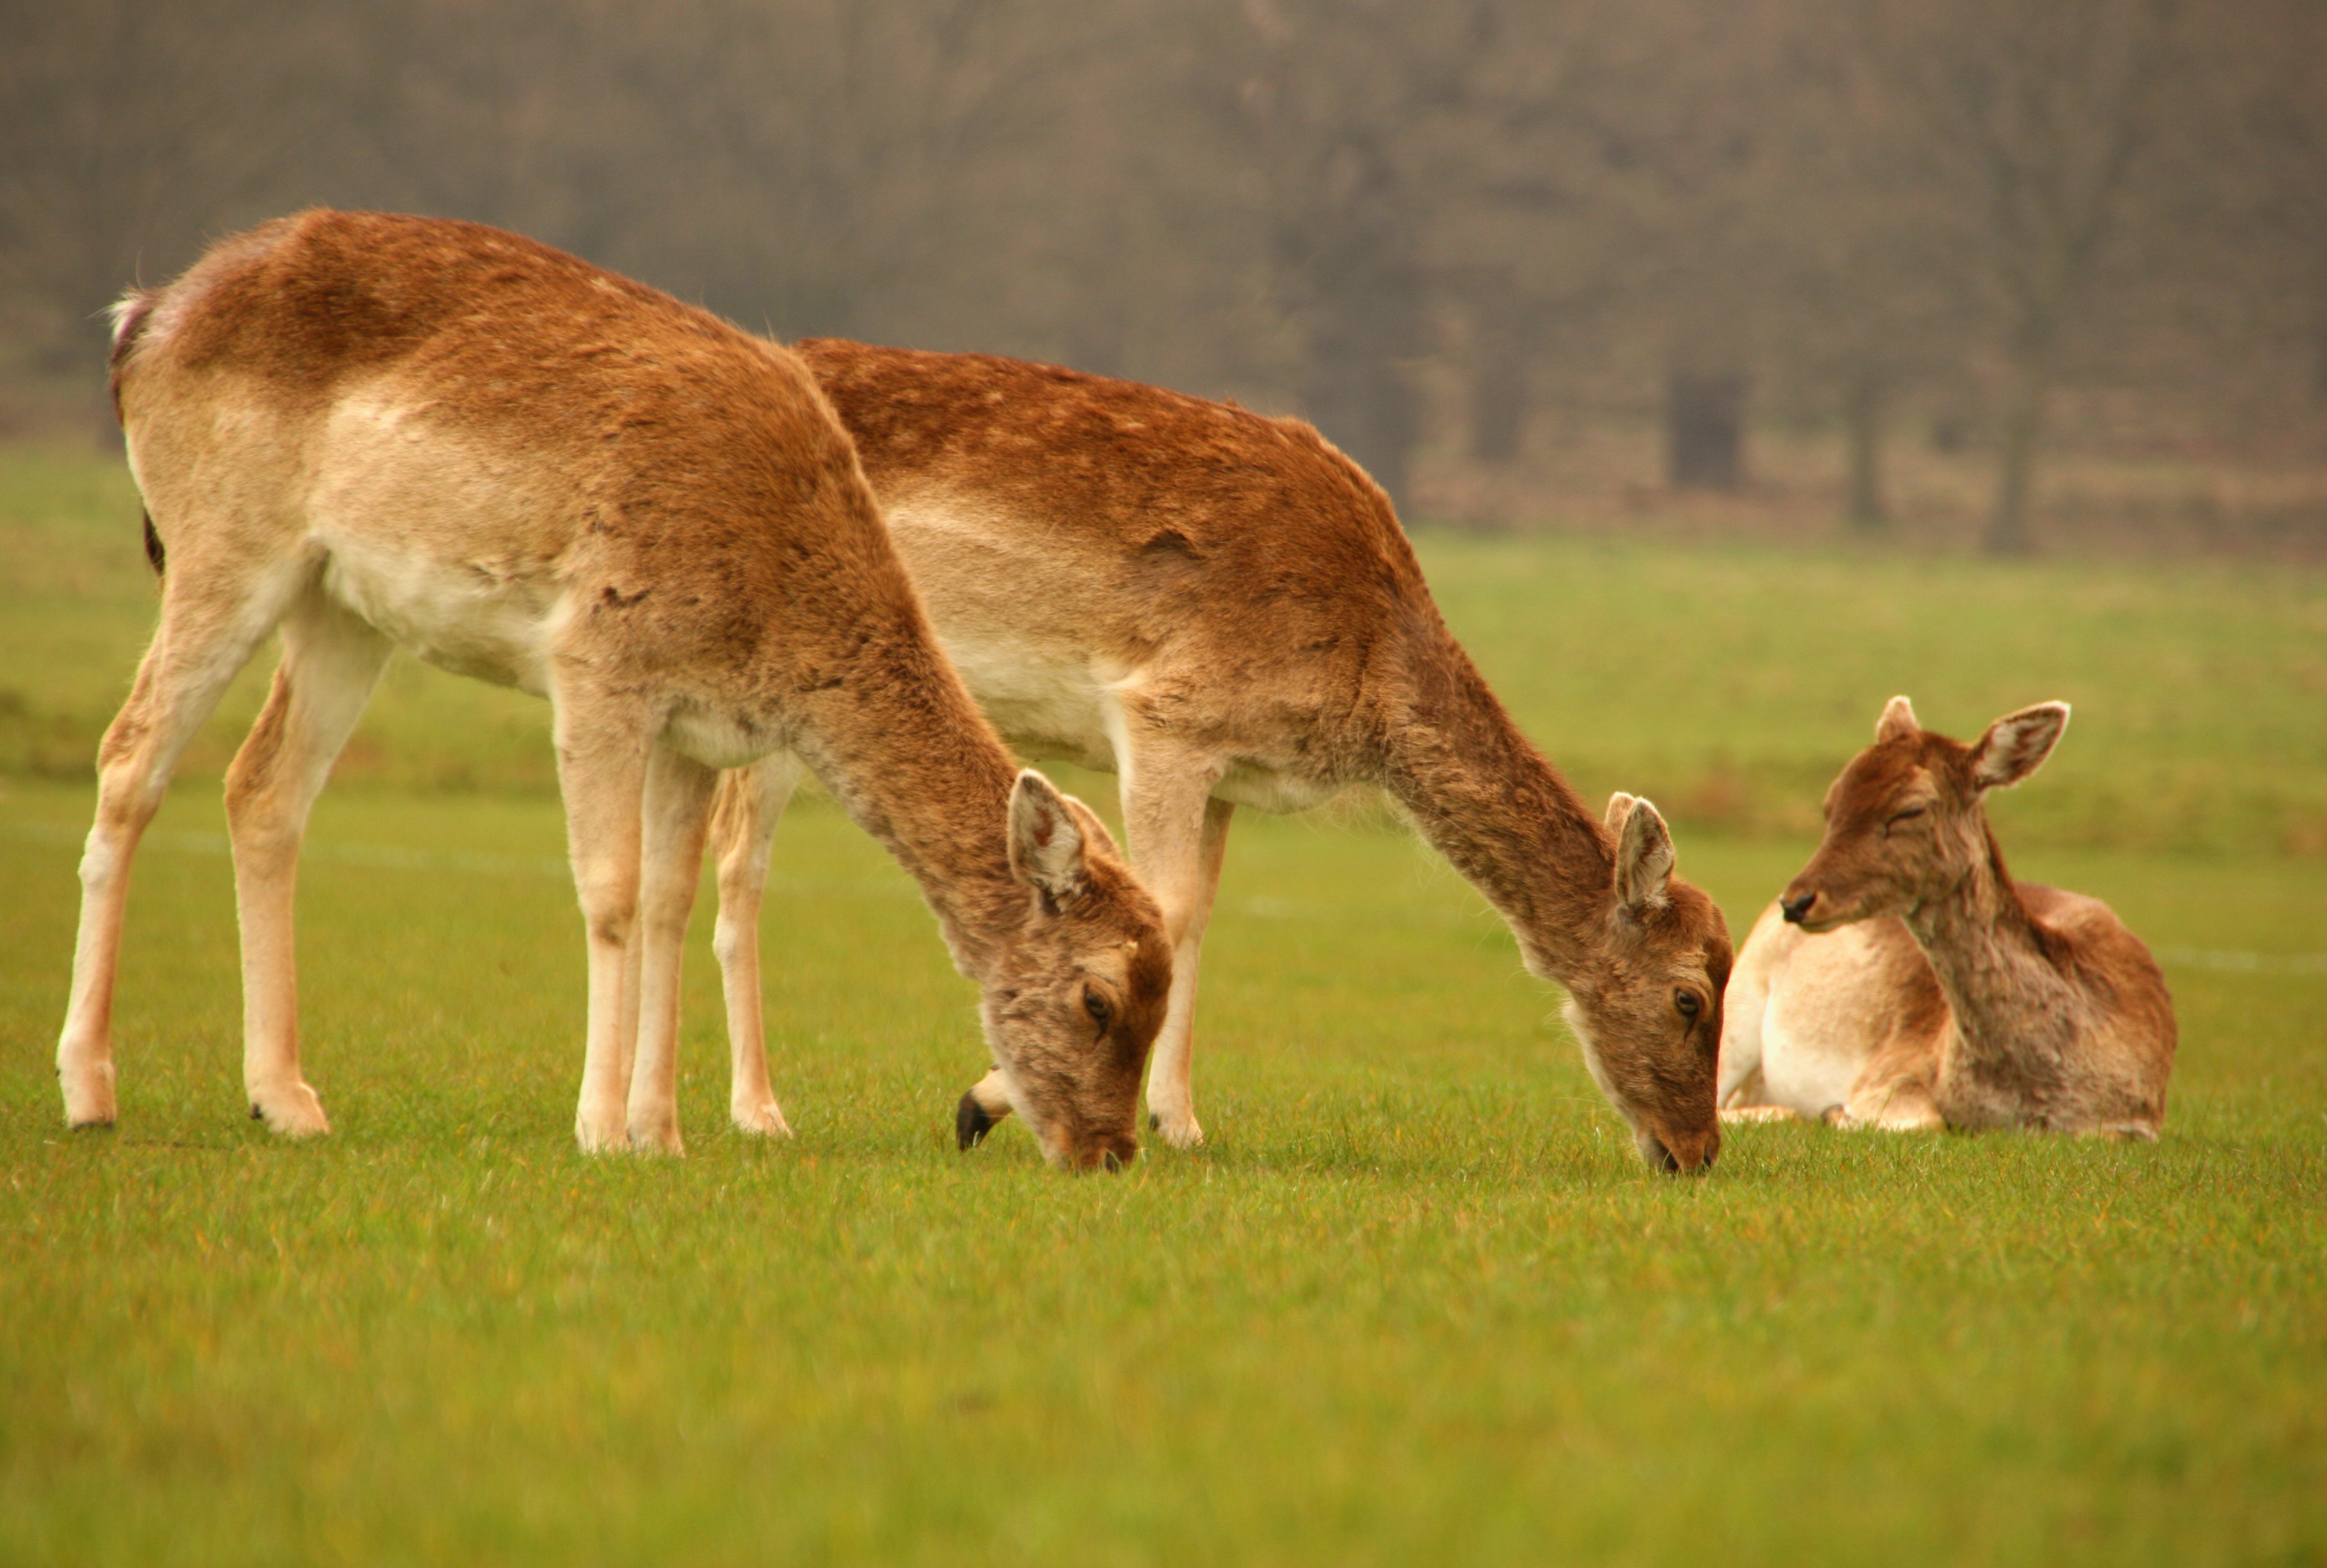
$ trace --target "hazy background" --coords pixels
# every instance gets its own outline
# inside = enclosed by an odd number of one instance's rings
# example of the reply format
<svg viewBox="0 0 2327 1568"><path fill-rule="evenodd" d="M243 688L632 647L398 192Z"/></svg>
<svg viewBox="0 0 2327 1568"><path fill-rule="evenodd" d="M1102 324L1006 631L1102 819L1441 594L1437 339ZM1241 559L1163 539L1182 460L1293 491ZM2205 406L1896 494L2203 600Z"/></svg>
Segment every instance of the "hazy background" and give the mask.
<svg viewBox="0 0 2327 1568"><path fill-rule="evenodd" d="M1304 414L1368 465L1416 519L1477 526L1817 536L1855 521L1938 546L2319 554L2327 547L2327 11L2317 0L641 0L0 1L0 435L98 438L105 304L128 283L168 278L218 234L313 202L461 215L523 230L770 331L1016 353Z"/></svg>

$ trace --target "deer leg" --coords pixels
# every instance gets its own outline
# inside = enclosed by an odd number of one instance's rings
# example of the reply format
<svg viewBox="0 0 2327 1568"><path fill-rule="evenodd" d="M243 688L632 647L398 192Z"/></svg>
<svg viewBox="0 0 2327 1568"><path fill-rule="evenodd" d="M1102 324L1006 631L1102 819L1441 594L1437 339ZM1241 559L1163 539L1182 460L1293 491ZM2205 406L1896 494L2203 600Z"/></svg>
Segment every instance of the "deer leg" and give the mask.
<svg viewBox="0 0 2327 1568"><path fill-rule="evenodd" d="M957 1107L956 1129L958 1147L966 1151L982 1141L994 1126L1011 1114L1011 1107L999 1068L990 1068L988 1073L963 1095Z"/></svg>
<svg viewBox="0 0 2327 1568"><path fill-rule="evenodd" d="M175 764L236 674L282 616L305 573L303 563L257 576L196 558L175 560L165 582L160 624L124 705L99 744L98 805L79 871L83 890L67 1018L60 1036L56 1061L69 1125L109 1125L117 1118L111 1017L130 867L137 844L161 802Z"/></svg>
<svg viewBox="0 0 2327 1568"><path fill-rule="evenodd" d="M584 1076L576 1125L577 1142L585 1153L626 1148L628 1076L624 1070L625 1009L631 1005L627 949L637 921L641 869L643 792L652 727L642 712L575 712L603 705L557 694L556 725L561 788L566 811L570 857L587 938L588 1013Z"/></svg>
<svg viewBox="0 0 2327 1568"><path fill-rule="evenodd" d="M657 745L648 760L642 799L642 869L638 923L631 945L640 955L635 1009L639 1022L635 1054L630 1072L627 1129L631 1147L677 1154L683 1152L676 1101L677 1058L684 939L701 874L708 812L718 773L662 745Z"/></svg>
<svg viewBox="0 0 2327 1568"><path fill-rule="evenodd" d="M1233 807L1229 802L1206 796L1192 854L1184 835L1150 830L1144 850L1142 828L1131 825L1131 806L1126 807L1135 867L1156 892L1173 947L1173 972L1165 1020L1157 1036L1146 1090L1151 1123L1173 1147L1187 1148L1202 1142L1203 1134L1193 1111L1192 1076L1194 1011L1201 944L1214 902Z"/></svg>
<svg viewBox="0 0 2327 1568"><path fill-rule="evenodd" d="M790 753L780 753L748 769L732 770L722 777L713 806L711 836L717 866L718 911L713 946L721 968L731 1052L731 1117L738 1129L756 1134L790 1136L790 1130L771 1091L766 1050L759 956L759 925L774 833L799 776L799 761Z"/></svg>
<svg viewBox="0 0 2327 1568"><path fill-rule="evenodd" d="M1210 794L1221 776L1218 765L1170 746L1118 707L1114 733L1128 854L1134 867L1158 902L1173 954L1173 979L1164 1021L1156 1039L1145 1090L1151 1125L1173 1147L1189 1148L1201 1142L1204 1134L1194 1115L1191 1078L1194 1006L1202 937L1211 911L1234 807Z"/></svg>
<svg viewBox="0 0 2327 1568"><path fill-rule="evenodd" d="M329 1125L318 1097L301 1075L297 1027L294 908L298 858L311 807L367 704L393 645L369 625L312 589L284 622L284 652L266 706L227 773L226 798L235 866L245 1009L245 1085L253 1115L277 1134L299 1136L326 1134Z"/></svg>
<svg viewBox="0 0 2327 1568"><path fill-rule="evenodd" d="M1846 1128L1865 1128L1898 1132L1945 1130L1946 1124L1927 1083L1910 1078L1882 1079L1855 1085L1846 1103L1827 1113L1833 1125Z"/></svg>
<svg viewBox="0 0 2327 1568"><path fill-rule="evenodd" d="M1724 1031L1718 1048L1716 1104L1726 1111L1762 1105L1766 1094L1762 1059L1769 987L1766 975L1759 965L1740 965L1731 976L1723 1003Z"/></svg>
<svg viewBox="0 0 2327 1568"><path fill-rule="evenodd" d="M1733 1124L1776 1123L1799 1119L1791 1108L1774 1105L1758 1103L1720 1106L1717 1118L1724 1125Z"/></svg>

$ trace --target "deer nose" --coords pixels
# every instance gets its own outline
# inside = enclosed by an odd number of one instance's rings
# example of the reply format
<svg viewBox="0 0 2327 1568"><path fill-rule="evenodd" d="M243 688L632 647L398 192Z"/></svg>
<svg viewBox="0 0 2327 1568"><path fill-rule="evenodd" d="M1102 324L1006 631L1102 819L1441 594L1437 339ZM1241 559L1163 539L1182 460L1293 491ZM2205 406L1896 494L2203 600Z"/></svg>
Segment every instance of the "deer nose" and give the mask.
<svg viewBox="0 0 2327 1568"><path fill-rule="evenodd" d="M1815 891L1803 892L1792 898L1781 898L1780 901L1784 919L1789 923L1799 924L1805 919L1818 896Z"/></svg>

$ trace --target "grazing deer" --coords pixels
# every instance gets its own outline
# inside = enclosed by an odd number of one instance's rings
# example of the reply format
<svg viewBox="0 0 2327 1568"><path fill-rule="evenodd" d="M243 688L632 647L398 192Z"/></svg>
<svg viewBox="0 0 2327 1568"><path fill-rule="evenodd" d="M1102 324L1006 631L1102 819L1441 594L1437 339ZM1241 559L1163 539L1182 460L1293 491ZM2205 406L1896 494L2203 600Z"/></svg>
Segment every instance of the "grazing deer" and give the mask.
<svg viewBox="0 0 2327 1568"><path fill-rule="evenodd" d="M1874 744L1855 757L1827 792L1826 836L1810 863L1758 921L1740 956L1729 992L1720 1081L1724 1115L1795 1115L1894 1129L2023 1127L2154 1140L2163 1122L2177 1029L2167 986L2147 947L2098 899L2014 882L1985 817L1985 794L2028 778L2051 752L2070 716L2067 704L2046 703L1999 718L1973 746L1920 729L1906 697L1893 698L1881 716Z"/></svg>
<svg viewBox="0 0 2327 1568"><path fill-rule="evenodd" d="M1719 1144L1713 1078L1731 941L1711 900L1674 875L1671 839L1654 807L1619 794L1603 824L1518 730L1443 622L1386 496L1308 425L1138 385L986 356L908 352L823 339L796 345L853 436L898 546L949 651L992 720L1024 752L1117 772L1132 861L1160 902L1174 956L1173 989L1146 1093L1153 1124L1175 1146L1199 1142L1190 1069L1199 955L1235 807L1285 813L1315 806L1354 782L1383 786L1510 923L1528 968L1564 985L1588 1066L1651 1165L1691 1171L1710 1164ZM737 1106L763 1102L766 1070L753 954L769 845L791 779L778 765L724 779L717 821L720 906L717 945L729 1003ZM957 1130L966 1148L1013 1104L998 1069L963 1097Z"/></svg>
<svg viewBox="0 0 2327 1568"><path fill-rule="evenodd" d="M583 1148L679 1147L674 1069L680 943L697 880L716 770L767 756L812 770L919 882L961 969L983 985L985 1028L1008 1096L1052 1159L1079 1167L1132 1156L1139 1076L1170 992L1170 955L1158 912L1091 813L1014 764L941 654L844 433L797 359L706 313L546 247L479 225L314 210L221 242L174 285L127 297L117 311L115 391L164 588L159 627L126 705L103 741L70 1011L57 1056L69 1122L98 1125L117 1116L109 1018L130 858L185 744L263 638L281 628L284 654L263 712L227 775L245 990L245 1079L254 1115L290 1135L329 1130L299 1063L292 947L294 865L309 810L392 649L550 699L572 861L588 939L588 1046L576 1131ZM627 1014L639 1017L635 1073L622 1050Z"/></svg>

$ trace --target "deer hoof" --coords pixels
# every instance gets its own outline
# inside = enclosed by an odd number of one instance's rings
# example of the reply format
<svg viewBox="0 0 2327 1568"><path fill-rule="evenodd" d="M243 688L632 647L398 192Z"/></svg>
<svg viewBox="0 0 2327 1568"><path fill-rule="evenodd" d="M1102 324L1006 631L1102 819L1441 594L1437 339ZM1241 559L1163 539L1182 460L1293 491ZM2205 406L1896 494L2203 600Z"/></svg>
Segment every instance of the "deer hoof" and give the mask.
<svg viewBox="0 0 2327 1568"><path fill-rule="evenodd" d="M74 1129L110 1127L117 1116L112 1065L108 1062L98 1068L77 1065L58 1069L68 1126Z"/></svg>
<svg viewBox="0 0 2327 1568"><path fill-rule="evenodd" d="M1192 1149L1204 1142L1204 1133L1192 1113L1188 1111L1170 1112L1158 1111L1151 1113L1150 1127L1158 1133L1168 1145L1180 1150Z"/></svg>
<svg viewBox="0 0 2327 1568"><path fill-rule="evenodd" d="M731 1113L734 1124L740 1131L754 1136L788 1139L792 1134L776 1102L771 1099L756 1106L737 1106Z"/></svg>
<svg viewBox="0 0 2327 1568"><path fill-rule="evenodd" d="M627 1130L619 1118L612 1121L583 1117L577 1119L575 1131L577 1145L584 1154L593 1155L624 1152L630 1147Z"/></svg>
<svg viewBox="0 0 2327 1568"><path fill-rule="evenodd" d="M958 1148L965 1152L981 1143L997 1122L978 1102L974 1090L966 1092L958 1103L956 1123Z"/></svg>
<svg viewBox="0 0 2327 1568"><path fill-rule="evenodd" d="M330 1133L329 1123L315 1091L303 1081L283 1087L251 1091L251 1119L263 1121L273 1134L295 1139L321 1136Z"/></svg>
<svg viewBox="0 0 2327 1568"><path fill-rule="evenodd" d="M631 1152L642 1154L678 1157L684 1154L683 1143L675 1118L659 1118L634 1120L628 1128L628 1146Z"/></svg>

